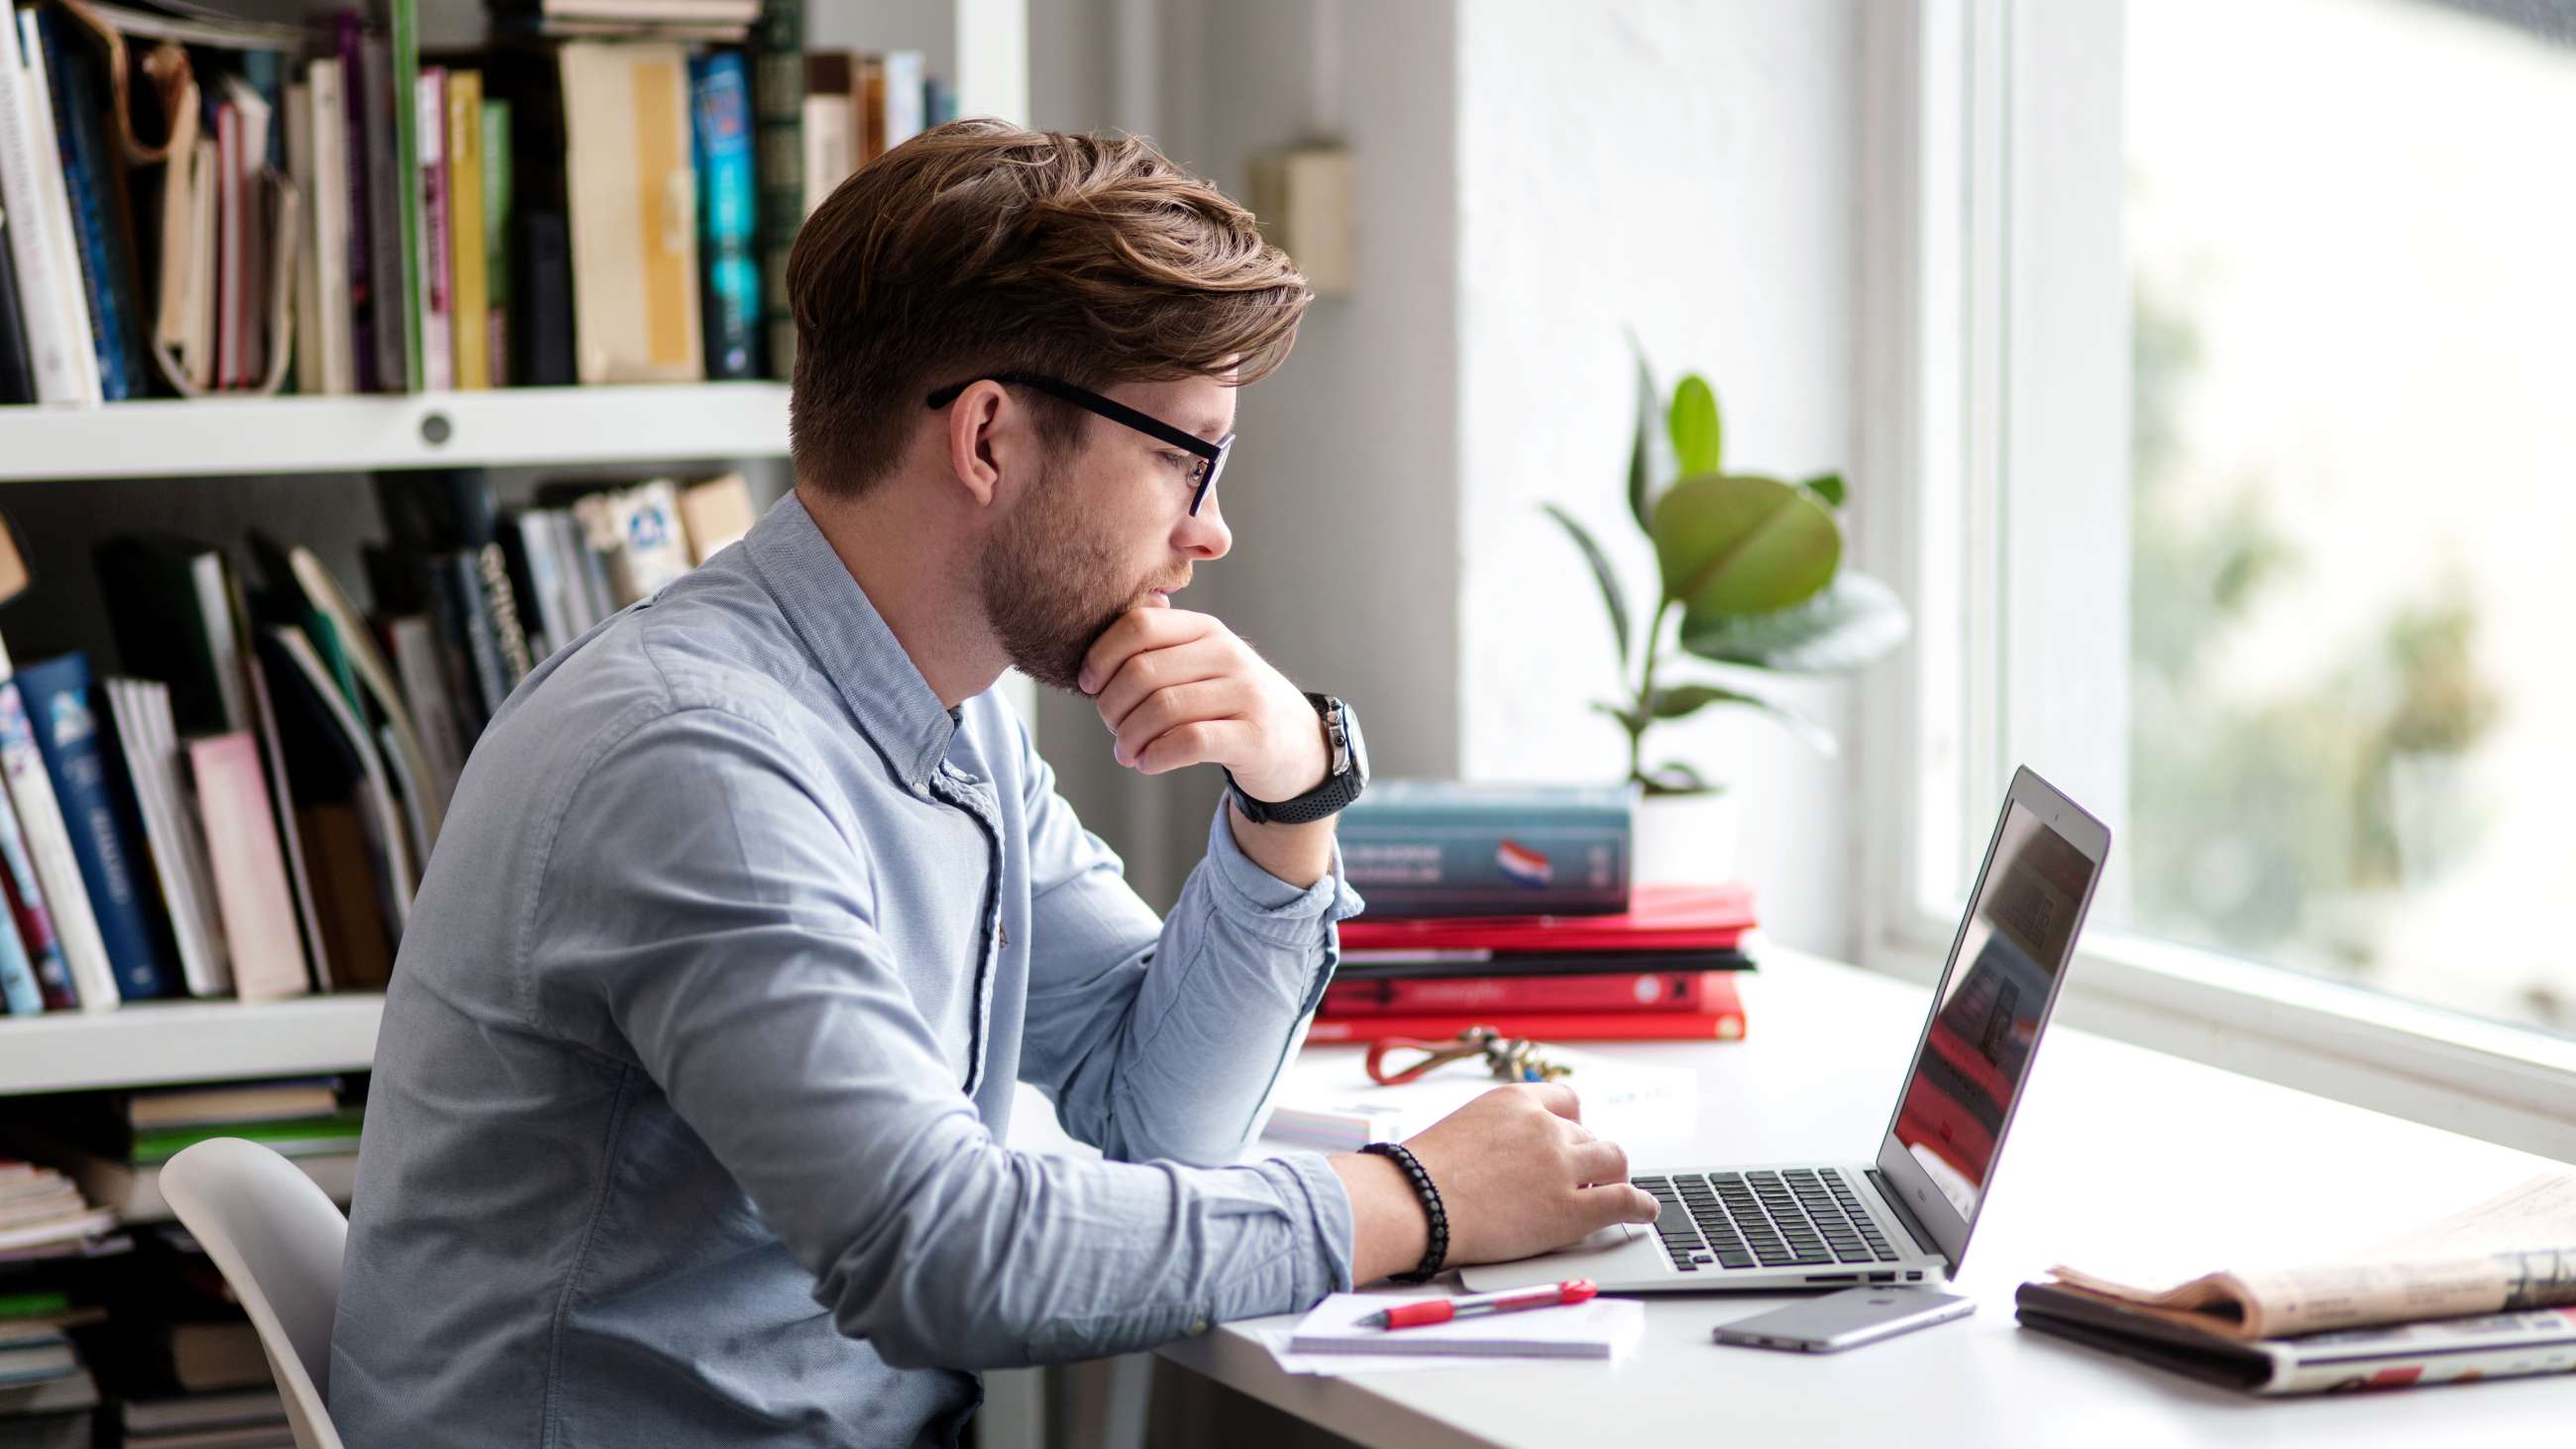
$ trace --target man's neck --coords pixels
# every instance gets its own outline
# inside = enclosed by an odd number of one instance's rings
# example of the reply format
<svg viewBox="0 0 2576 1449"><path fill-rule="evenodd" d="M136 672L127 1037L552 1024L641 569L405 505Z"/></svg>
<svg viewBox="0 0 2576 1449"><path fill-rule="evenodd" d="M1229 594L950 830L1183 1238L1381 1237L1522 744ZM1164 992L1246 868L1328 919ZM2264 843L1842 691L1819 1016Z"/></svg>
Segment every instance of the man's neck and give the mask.
<svg viewBox="0 0 2576 1449"><path fill-rule="evenodd" d="M907 502L908 489L881 486L860 500L835 499L800 483L797 494L818 528L942 704L950 709L991 687L1008 665L985 623L972 560L956 545L961 535L953 521L927 517L923 504Z"/></svg>

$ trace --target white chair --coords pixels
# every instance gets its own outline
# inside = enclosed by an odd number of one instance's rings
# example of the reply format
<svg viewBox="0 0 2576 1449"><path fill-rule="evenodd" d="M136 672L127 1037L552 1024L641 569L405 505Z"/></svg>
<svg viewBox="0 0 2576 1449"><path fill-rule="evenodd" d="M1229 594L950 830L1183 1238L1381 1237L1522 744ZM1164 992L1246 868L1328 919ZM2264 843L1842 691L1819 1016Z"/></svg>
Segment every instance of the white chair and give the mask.
<svg viewBox="0 0 2576 1449"><path fill-rule="evenodd" d="M344 1449L328 1417L326 1403L331 1339L342 1275L348 1221L327 1195L280 1154L242 1139L222 1138L196 1143L173 1157L161 1172L161 1190L178 1219L208 1254L245 1306L269 1360L299 1449Z"/></svg>

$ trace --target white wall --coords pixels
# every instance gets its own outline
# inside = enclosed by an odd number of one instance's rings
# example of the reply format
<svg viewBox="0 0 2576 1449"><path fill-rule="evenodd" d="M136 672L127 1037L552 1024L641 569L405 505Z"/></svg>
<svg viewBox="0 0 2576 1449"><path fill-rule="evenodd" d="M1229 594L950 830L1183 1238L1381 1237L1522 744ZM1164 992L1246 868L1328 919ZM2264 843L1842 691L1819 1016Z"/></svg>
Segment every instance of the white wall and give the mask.
<svg viewBox="0 0 2576 1449"><path fill-rule="evenodd" d="M1655 579L1651 550L1629 517L1622 492L1633 387L1622 325L1634 326L1665 380L1693 368L1713 380L1725 411L1728 467L1797 477L1850 465L1858 37L1855 5L1794 0L1609 0L1585 6L1490 0L1462 12L1460 70L1462 514L1462 765L1472 777L1577 780L1613 777L1624 767L1624 735L1585 706L1615 688L1607 631L1588 571L1538 503L1558 501L1582 517L1624 571L1641 628ZM1742 792L1742 868L1757 881L1775 935L1832 954L1852 948L1851 809L1843 769L1758 718L1709 714L1650 740L1649 762L1685 758ZM1849 738L1849 689L1838 683L1799 687L1806 709ZM1865 503L1871 480L1851 480Z"/></svg>
<svg viewBox="0 0 2576 1449"><path fill-rule="evenodd" d="M1345 0L1081 0L1036 8L1031 31L1032 119L1055 128L1135 127L1238 196L1251 150L1320 135L1348 141L1358 161L1360 282L1351 297L1316 302L1289 365L1242 398L1240 445L1223 490L1237 548L1185 600L1219 614L1301 681L1346 693L1363 710L1380 772L1562 780L1616 778L1623 738L1583 705L1613 687L1604 626L1587 572L1537 504L1559 500L1587 519L1644 592L1652 562L1621 501L1631 377L1620 327L1633 324L1666 374L1698 367L1721 389L1735 465L1796 476L1850 464L1859 0L1613 0L1576 6L1521 0L1360 4ZM1672 731L1660 749L1734 781L1747 806L1744 856L1783 940L1834 953L1852 949L1852 820L1844 770L1758 720L1709 718ZM1107 761L1107 736L1082 701L1043 701L1041 734L1075 804L1126 856L1141 889L1159 903L1196 858L1215 779L1136 780ZM1827 683L1796 691L1811 712L1849 737L1849 690Z"/></svg>

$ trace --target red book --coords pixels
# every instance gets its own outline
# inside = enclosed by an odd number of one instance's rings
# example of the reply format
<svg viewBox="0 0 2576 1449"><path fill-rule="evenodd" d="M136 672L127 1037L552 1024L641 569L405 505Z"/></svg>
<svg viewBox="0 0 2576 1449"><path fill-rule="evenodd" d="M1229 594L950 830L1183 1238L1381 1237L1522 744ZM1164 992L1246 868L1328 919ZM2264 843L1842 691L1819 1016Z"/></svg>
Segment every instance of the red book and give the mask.
<svg viewBox="0 0 2576 1449"><path fill-rule="evenodd" d="M1733 950L1755 924L1751 888L1742 884L1713 887L1646 885L1634 889L1629 912L1612 915L1369 920L1366 915L1340 924L1343 950L1485 950L1493 953L1710 950Z"/></svg>
<svg viewBox="0 0 2576 1449"><path fill-rule="evenodd" d="M1646 972L1340 980L1328 987L1320 1011L1329 1016L1471 1012L1601 1012L1624 1011L1698 1012L1741 1009L1732 981L1721 972L1658 971Z"/></svg>
<svg viewBox="0 0 2576 1449"><path fill-rule="evenodd" d="M1454 1037L1471 1026L1489 1026L1507 1036L1549 1041L1656 1040L1739 1040L1745 1035L1746 1019L1739 1000L1716 1004L1704 991L1702 1011L1532 1012L1505 1013L1465 1012L1318 1017L1313 1023L1307 1040L1318 1043L1364 1043L1390 1037L1436 1040ZM1718 976L1715 987L1731 997L1734 993L1732 978Z"/></svg>

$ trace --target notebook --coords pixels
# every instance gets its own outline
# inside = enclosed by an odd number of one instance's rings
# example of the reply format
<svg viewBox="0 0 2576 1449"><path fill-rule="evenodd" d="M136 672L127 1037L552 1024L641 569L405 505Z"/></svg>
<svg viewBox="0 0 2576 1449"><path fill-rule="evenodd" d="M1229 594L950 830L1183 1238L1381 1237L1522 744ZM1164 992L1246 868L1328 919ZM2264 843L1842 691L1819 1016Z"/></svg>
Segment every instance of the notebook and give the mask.
<svg viewBox="0 0 2576 1449"><path fill-rule="evenodd" d="M1435 1325L1389 1330L1362 1326L1359 1320L1387 1308L1443 1295L1333 1294L1297 1323L1289 1347L1295 1354L1425 1355L1448 1357L1512 1357L1610 1359L1624 1355L1643 1335L1645 1306L1636 1299L1593 1298L1585 1303L1486 1315Z"/></svg>

